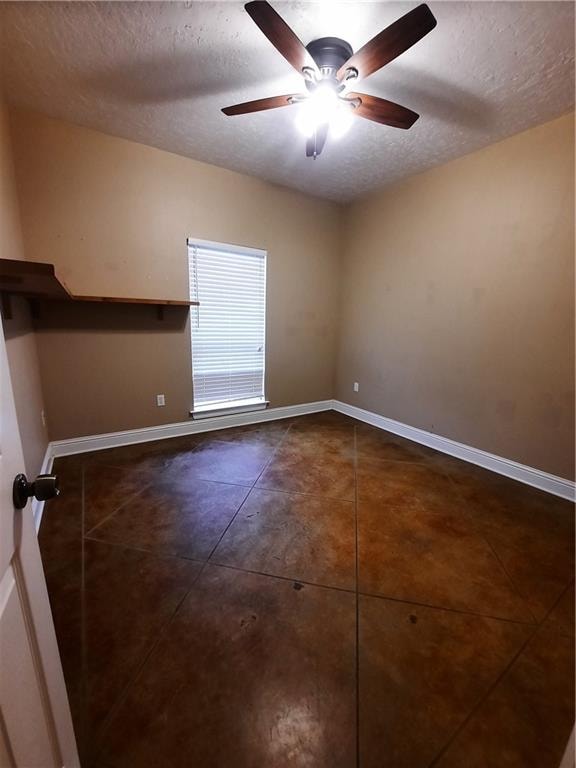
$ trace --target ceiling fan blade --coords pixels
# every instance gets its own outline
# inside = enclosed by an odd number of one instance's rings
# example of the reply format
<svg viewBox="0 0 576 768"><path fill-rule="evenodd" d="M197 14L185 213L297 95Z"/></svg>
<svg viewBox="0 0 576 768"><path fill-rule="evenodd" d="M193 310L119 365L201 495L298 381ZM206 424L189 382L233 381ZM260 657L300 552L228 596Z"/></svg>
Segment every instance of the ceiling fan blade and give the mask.
<svg viewBox="0 0 576 768"><path fill-rule="evenodd" d="M303 44L292 30L266 0L255 0L245 5L245 9L262 32L291 65L300 73L305 66L317 72L317 67L313 59Z"/></svg>
<svg viewBox="0 0 576 768"><path fill-rule="evenodd" d="M373 121L381 124L404 129L410 128L420 116L418 114L407 108L390 101L377 97L360 93L350 93L345 96L347 100L360 100L360 104L353 109L353 114Z"/></svg>
<svg viewBox="0 0 576 768"><path fill-rule="evenodd" d="M367 77L388 63L411 47L433 29L437 23L434 16L426 4L421 4L382 31L349 58L340 68L337 73L337 79L342 80L348 69L356 69L358 73L358 79Z"/></svg>
<svg viewBox="0 0 576 768"><path fill-rule="evenodd" d="M328 123L324 123L316 128L316 129L312 136L307 139L306 148L306 157L317 157L321 153L327 138L329 127Z"/></svg>
<svg viewBox="0 0 576 768"><path fill-rule="evenodd" d="M297 94L291 94L265 98L239 104L224 108L221 111L226 115L230 116L250 113L262 111L291 105L293 103L290 99L299 97Z"/></svg>

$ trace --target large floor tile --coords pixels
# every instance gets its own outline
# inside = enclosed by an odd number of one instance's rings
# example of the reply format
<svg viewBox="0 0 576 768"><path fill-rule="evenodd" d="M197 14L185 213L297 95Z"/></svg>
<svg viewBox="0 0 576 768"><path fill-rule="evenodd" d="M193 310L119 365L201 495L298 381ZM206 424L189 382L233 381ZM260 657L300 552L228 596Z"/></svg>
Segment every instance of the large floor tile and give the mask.
<svg viewBox="0 0 576 768"><path fill-rule="evenodd" d="M430 511L443 511L454 508L458 503L458 493L452 482L439 468L426 464L376 459L359 456L357 462L358 499L377 499L387 505L400 509L421 508Z"/></svg>
<svg viewBox="0 0 576 768"><path fill-rule="evenodd" d="M167 480L173 478L192 481L196 479L242 485L251 485L255 482L275 451L272 445L260 442L226 441L214 440L208 437L192 452L176 459L166 465L162 477Z"/></svg>
<svg viewBox="0 0 576 768"><path fill-rule="evenodd" d="M378 501L358 501L359 591L415 602L528 622L532 621L532 616L485 540L476 533L463 514L451 511L429 511L416 507L396 509Z"/></svg>
<svg viewBox="0 0 576 768"><path fill-rule="evenodd" d="M524 595L537 619L542 619L574 576L574 504L478 468L471 467L461 474L457 482L467 513L490 543L520 591Z"/></svg>
<svg viewBox="0 0 576 768"><path fill-rule="evenodd" d="M262 768L266 766L330 768L353 768L355 764L355 660L354 637L355 603L353 594L306 585L298 590L288 581L208 565L159 645L153 653L111 725L105 739L101 761L116 768L180 767L224 768Z"/></svg>
<svg viewBox="0 0 576 768"><path fill-rule="evenodd" d="M544 625L547 628L569 637L574 637L575 633L575 603L576 599L575 592L575 586L573 582L564 592L559 599L548 615Z"/></svg>
<svg viewBox="0 0 576 768"><path fill-rule="evenodd" d="M336 587L355 589L355 512L354 503L254 489L223 538L213 556L212 561L250 570Z"/></svg>
<svg viewBox="0 0 576 768"><path fill-rule="evenodd" d="M317 457L305 451L301 451L291 448L285 449L282 445L258 481L257 486L265 489L307 494L326 498L355 501L355 475L353 459L318 451Z"/></svg>
<svg viewBox="0 0 576 768"><path fill-rule="evenodd" d="M171 616L199 573L200 564L176 558L155 557L146 553L85 539L84 571L84 678L85 730L88 742L93 743L103 722L125 686L137 670L155 641L161 628Z"/></svg>
<svg viewBox="0 0 576 768"><path fill-rule="evenodd" d="M146 470L129 466L121 467L115 467L92 464L84 467L84 532L88 532L95 526L124 505L130 502L147 489L155 480L154 475Z"/></svg>
<svg viewBox="0 0 576 768"><path fill-rule="evenodd" d="M496 687L473 715L437 764L439 768L461 768L464 764L468 768L558 768L574 722L574 639L540 630Z"/></svg>
<svg viewBox="0 0 576 768"><path fill-rule="evenodd" d="M246 487L194 479L176 478L169 482L161 479L98 526L92 529L90 536L96 539L126 544L160 553L170 554L199 559L207 559L249 491Z"/></svg>
<svg viewBox="0 0 576 768"><path fill-rule="evenodd" d="M361 596L359 618L360 657L359 662L360 722L360 764L365 768L427 768L451 735L503 671L528 637L530 629L523 625ZM460 768L469 764L464 759Z"/></svg>
<svg viewBox="0 0 576 768"><path fill-rule="evenodd" d="M65 559L56 564L46 573L46 581L62 667L66 685L76 739L80 751L83 756L84 742L83 698L83 666L84 662L83 651L83 595L82 591L83 575L82 540L78 535L75 551L67 553Z"/></svg>

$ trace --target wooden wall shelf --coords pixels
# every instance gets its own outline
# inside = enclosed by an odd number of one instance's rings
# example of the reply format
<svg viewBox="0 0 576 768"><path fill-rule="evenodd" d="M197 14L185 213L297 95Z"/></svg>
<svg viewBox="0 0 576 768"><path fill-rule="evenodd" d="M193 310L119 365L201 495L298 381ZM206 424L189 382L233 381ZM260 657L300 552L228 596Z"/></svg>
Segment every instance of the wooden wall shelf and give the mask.
<svg viewBox="0 0 576 768"><path fill-rule="evenodd" d="M53 264L37 262L5 259L0 259L0 291L3 295L3 299L11 294L19 294L33 300L51 300L81 302L91 302L125 304L143 304L159 307L159 317L163 308L167 306L191 307L199 302L164 299L142 299L126 297L107 297L78 295L72 294L65 284L56 274ZM10 310L9 301L3 301L3 312L5 317L10 318Z"/></svg>

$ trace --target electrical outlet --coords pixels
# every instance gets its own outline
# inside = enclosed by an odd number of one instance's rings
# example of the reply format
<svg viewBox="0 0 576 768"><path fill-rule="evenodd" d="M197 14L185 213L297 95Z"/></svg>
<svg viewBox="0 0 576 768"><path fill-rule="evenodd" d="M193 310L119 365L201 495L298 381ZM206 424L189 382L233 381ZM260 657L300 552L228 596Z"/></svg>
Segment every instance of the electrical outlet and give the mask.
<svg viewBox="0 0 576 768"><path fill-rule="evenodd" d="M165 406L165 395L163 394L159 394L156 396L157 406L162 407L160 406Z"/></svg>
<svg viewBox="0 0 576 768"><path fill-rule="evenodd" d="M47 426L47 423L46 414L44 409L42 409L41 412L41 421L44 428L48 427Z"/></svg>
<svg viewBox="0 0 576 768"><path fill-rule="evenodd" d="M355 392L359 392L359 384L358 382L354 382L353 387L353 391Z"/></svg>

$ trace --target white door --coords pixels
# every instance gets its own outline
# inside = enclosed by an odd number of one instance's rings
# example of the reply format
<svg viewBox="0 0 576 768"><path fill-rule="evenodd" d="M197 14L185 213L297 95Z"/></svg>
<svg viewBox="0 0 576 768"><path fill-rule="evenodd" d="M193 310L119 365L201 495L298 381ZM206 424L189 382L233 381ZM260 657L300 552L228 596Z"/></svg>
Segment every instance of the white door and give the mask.
<svg viewBox="0 0 576 768"><path fill-rule="evenodd" d="M0 764L1 768L75 768L79 763L68 702L30 503L22 510L15 510L12 501L12 484L16 475L24 470L23 457L7 361L4 336L0 319Z"/></svg>

